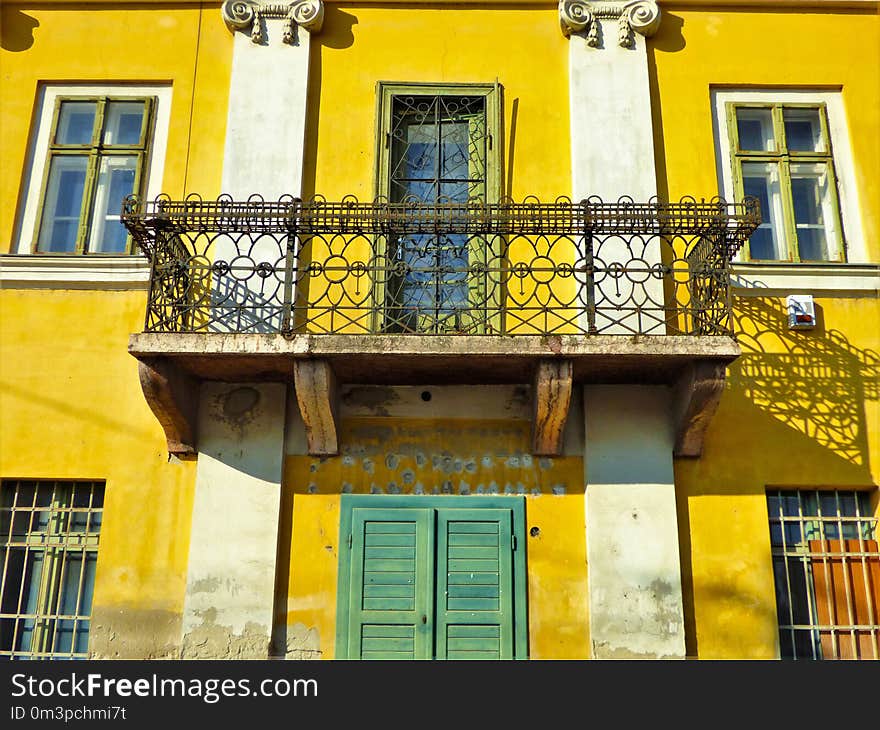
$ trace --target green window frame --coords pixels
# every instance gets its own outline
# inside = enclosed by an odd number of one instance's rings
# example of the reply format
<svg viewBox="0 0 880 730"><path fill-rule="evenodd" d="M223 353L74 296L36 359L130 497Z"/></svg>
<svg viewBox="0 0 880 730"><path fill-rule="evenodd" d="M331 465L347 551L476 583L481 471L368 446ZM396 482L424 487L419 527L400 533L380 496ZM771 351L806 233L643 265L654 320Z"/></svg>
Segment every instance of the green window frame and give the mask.
<svg viewBox="0 0 880 730"><path fill-rule="evenodd" d="M427 204L477 202L496 203L502 196L502 89L499 83L431 84L377 82L376 159L375 197L398 204L414 197ZM381 236L375 242L379 270L375 274L373 331L395 332L467 332L478 334L501 328L497 313L502 294L500 285L491 283L492 271L499 269L502 241L471 233L431 235ZM417 139L422 141L436 131L436 151L426 156L435 169L432 177L420 169L417 180L400 173L412 160L406 156ZM463 143L467 156L466 165L447 163L447 150ZM420 280L421 289L399 272L402 263L418 270L411 277ZM433 251L438 260L428 262ZM422 306L428 300L433 306ZM433 285L433 294L426 292Z"/></svg>
<svg viewBox="0 0 880 730"><path fill-rule="evenodd" d="M746 246L744 256L750 261L841 262L846 259L846 248L826 105L822 103L751 103L727 102L726 114L731 151L734 191L738 199L754 194L761 202L763 222Z"/></svg>
<svg viewBox="0 0 880 730"><path fill-rule="evenodd" d="M132 239L119 221L123 198L128 194L143 195L155 122L156 97L64 95L56 99L39 202L32 252L42 254L132 254Z"/></svg>
<svg viewBox="0 0 880 730"><path fill-rule="evenodd" d="M0 658L45 658L88 659L88 641L104 499L104 482L25 480L3 480L0 486Z"/></svg>
<svg viewBox="0 0 880 730"><path fill-rule="evenodd" d="M421 497L374 495L343 495L341 505L336 655L339 659L525 659L528 655L527 603L525 536L525 500L520 497Z"/></svg>

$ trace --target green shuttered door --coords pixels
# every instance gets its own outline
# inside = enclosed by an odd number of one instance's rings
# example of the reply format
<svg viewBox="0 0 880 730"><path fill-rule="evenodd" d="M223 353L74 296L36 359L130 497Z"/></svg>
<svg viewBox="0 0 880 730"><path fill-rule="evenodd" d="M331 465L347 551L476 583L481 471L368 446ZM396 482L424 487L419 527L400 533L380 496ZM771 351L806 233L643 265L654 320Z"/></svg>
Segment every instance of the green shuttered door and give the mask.
<svg viewBox="0 0 880 730"><path fill-rule="evenodd" d="M474 500L374 497L363 508L364 497L343 498L342 530L351 537L341 556L337 646L339 657L373 659L508 659L525 657L525 556L516 550L515 535L525 527L522 499L495 500L484 508L471 508ZM454 506L467 502L468 508Z"/></svg>
<svg viewBox="0 0 880 730"><path fill-rule="evenodd" d="M352 655L363 658L390 659L431 658L431 638L427 630L432 612L428 590L431 580L429 569L433 561L433 543L429 540L432 514L429 510L353 509L352 521L350 622L349 631Z"/></svg>
<svg viewBox="0 0 880 730"><path fill-rule="evenodd" d="M484 509L454 509L437 511L437 612L436 629L437 657L455 659L486 659L513 658L513 558L510 510Z"/></svg>

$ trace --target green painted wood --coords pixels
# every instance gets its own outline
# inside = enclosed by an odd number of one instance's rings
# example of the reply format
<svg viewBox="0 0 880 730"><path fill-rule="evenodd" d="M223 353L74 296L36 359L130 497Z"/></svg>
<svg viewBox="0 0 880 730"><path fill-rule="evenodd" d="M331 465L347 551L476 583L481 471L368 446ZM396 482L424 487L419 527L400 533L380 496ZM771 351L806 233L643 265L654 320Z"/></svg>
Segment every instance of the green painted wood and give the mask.
<svg viewBox="0 0 880 730"><path fill-rule="evenodd" d="M365 583L364 589L364 594L365 598L414 598L415 590L413 583L405 584L394 584L388 585L382 584L378 585Z"/></svg>
<svg viewBox="0 0 880 730"><path fill-rule="evenodd" d="M412 627L408 626L392 625L371 625L367 624L362 627L362 634L363 638L374 638L378 637L397 638L413 638L414 634Z"/></svg>
<svg viewBox="0 0 880 730"><path fill-rule="evenodd" d="M449 543L450 547L467 546L497 546L497 535L491 534L459 533L449 535Z"/></svg>
<svg viewBox="0 0 880 730"><path fill-rule="evenodd" d="M379 523L371 523L366 526L366 534L396 534L400 533L411 534L415 534L415 526L409 522L389 522L385 524Z"/></svg>
<svg viewBox="0 0 880 730"><path fill-rule="evenodd" d="M490 637L500 637L500 627L496 626L463 626L452 625L448 627L447 635L450 640L454 639L458 639Z"/></svg>
<svg viewBox="0 0 880 730"><path fill-rule="evenodd" d="M415 546L410 547L382 546L371 545L367 544L365 547L369 559L396 559L412 560L415 556Z"/></svg>
<svg viewBox="0 0 880 730"><path fill-rule="evenodd" d="M340 526L339 596L337 614L337 656L341 658L388 659L426 658L471 659L527 658L528 650L525 549L511 550L512 534L520 546L525 546L525 499L507 497L408 497L385 495L343 495ZM415 548L412 558L371 557L371 548ZM450 570L476 562L490 570ZM369 570L390 560L394 561L396 570ZM451 557L466 547L465 557ZM348 534L352 535L352 549L347 548Z"/></svg>
<svg viewBox="0 0 880 730"><path fill-rule="evenodd" d="M485 573L477 572L448 572L448 583L450 586L455 585L475 585L479 584L492 585L497 585L498 581L498 571Z"/></svg>
<svg viewBox="0 0 880 730"><path fill-rule="evenodd" d="M511 550L512 516L510 509L473 509L439 510L437 520L437 626L435 639L437 659L459 657L463 647L458 646L459 636L449 636L450 628L470 627L467 650L476 649L481 657L514 658L514 627L513 555ZM491 535L495 537L495 544L469 547L449 546L450 535ZM468 583L469 571L477 571L495 576L495 583ZM470 588L483 591L486 595L479 597L457 597L453 594ZM449 574L454 573L457 582L450 587ZM466 551L467 559L455 558L462 551Z"/></svg>
<svg viewBox="0 0 880 730"><path fill-rule="evenodd" d="M414 585L414 576L405 573L387 572L372 572L365 579L365 584L390 585Z"/></svg>
<svg viewBox="0 0 880 730"><path fill-rule="evenodd" d="M490 585L470 584L458 585L450 584L448 588L448 595L450 599L455 598L497 598L498 593L498 589L497 585Z"/></svg>
<svg viewBox="0 0 880 730"><path fill-rule="evenodd" d="M433 511L426 509L382 509L354 508L351 517L352 544L349 563L348 644L346 655L350 658L404 658L417 659L430 658L432 650L434 548L433 543ZM367 535L384 534L387 528L391 534L412 533L415 537L415 548L391 548L410 552L410 558L388 559L370 557L385 548L365 544ZM386 589L390 586L393 592L403 590L411 591L411 597L375 595L378 586ZM384 581L388 573L394 574L406 583L376 583L377 578ZM378 626L397 627L392 635L382 633ZM369 625L369 636L363 633Z"/></svg>
<svg viewBox="0 0 880 730"><path fill-rule="evenodd" d="M447 571L455 571L468 572L472 571L479 572L498 572L499 564L497 560L464 560L450 559L447 566Z"/></svg>
<svg viewBox="0 0 880 730"><path fill-rule="evenodd" d="M415 546L415 534L386 534L388 533L378 534L372 533L366 535L365 540L366 546Z"/></svg>

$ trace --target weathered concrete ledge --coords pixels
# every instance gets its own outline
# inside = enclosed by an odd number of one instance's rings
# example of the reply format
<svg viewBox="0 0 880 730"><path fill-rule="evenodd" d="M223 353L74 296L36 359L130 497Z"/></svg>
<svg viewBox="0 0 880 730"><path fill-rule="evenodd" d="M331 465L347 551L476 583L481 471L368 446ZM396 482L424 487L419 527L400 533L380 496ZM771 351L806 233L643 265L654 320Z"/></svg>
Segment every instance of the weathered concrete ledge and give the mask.
<svg viewBox="0 0 880 730"><path fill-rule="evenodd" d="M280 335L209 333L141 333L130 336L129 352L138 359L157 356L175 360L181 368L195 376L209 380L291 380L293 358L320 358L330 361L339 383L413 384L498 384L531 382L537 361L554 357L572 359L574 383L674 383L689 362L710 360L728 364L741 354L740 346L730 337L580 335L528 336L355 335L296 335L288 339Z"/></svg>
<svg viewBox="0 0 880 730"><path fill-rule="evenodd" d="M211 333L139 333L130 337L129 351L151 375L161 363L161 377L148 380L164 387L144 387L145 396L165 429L170 451L183 446L195 452L191 399L184 384L197 384L202 381L294 383L303 419L309 430L309 452L317 455L338 453L336 414L337 383L398 385L493 384L533 383L533 448L536 454L558 453L573 384L651 384L672 386L676 456L700 456L704 434L722 396L726 366L742 353L733 338L682 336L518 336L297 335L290 338L278 335Z"/></svg>

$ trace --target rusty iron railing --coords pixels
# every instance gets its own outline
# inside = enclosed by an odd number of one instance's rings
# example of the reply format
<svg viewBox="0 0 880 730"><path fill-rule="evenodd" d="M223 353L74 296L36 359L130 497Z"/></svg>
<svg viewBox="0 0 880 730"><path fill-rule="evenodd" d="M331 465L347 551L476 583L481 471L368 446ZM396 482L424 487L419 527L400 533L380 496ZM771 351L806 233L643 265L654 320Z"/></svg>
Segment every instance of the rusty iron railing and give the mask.
<svg viewBox="0 0 880 730"><path fill-rule="evenodd" d="M493 204L441 202L437 204L310 200L284 198L278 201L220 199L208 202L193 196L179 202L163 197L147 203L128 197L121 217L141 251L152 261L145 330L149 332L228 332L237 333L546 335L550 334L689 335L730 335L729 261L761 221L757 200L750 198L740 203L684 199L677 203L619 201L608 204L594 197L575 203L563 198L547 204L534 199Z"/></svg>

